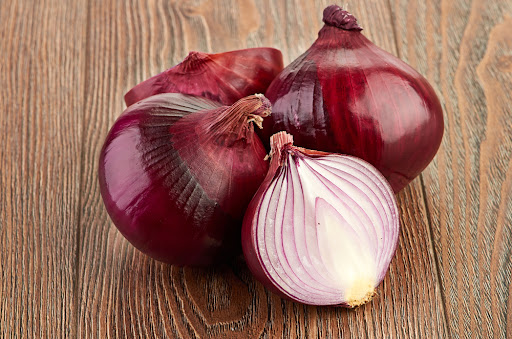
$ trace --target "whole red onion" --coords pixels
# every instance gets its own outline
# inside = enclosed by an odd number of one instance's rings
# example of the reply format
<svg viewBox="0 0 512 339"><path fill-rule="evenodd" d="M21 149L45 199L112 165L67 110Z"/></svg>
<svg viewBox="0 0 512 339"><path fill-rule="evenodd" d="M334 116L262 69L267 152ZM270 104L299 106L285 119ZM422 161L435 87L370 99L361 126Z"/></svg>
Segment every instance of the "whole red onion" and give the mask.
<svg viewBox="0 0 512 339"><path fill-rule="evenodd" d="M269 165L264 160L266 152L261 142L254 132L252 121L261 126L262 119L270 113L270 102L262 95L254 95L241 99L231 106L222 106L218 103L201 97L170 93L153 96L130 106L118 119L108 134L100 155L99 168L99 179L102 196L107 210L117 228L138 249L158 260L177 265L206 265L220 261L240 251L240 230L245 209L265 176Z"/></svg>
<svg viewBox="0 0 512 339"><path fill-rule="evenodd" d="M171 68L140 83L125 94L125 101L128 106L149 96L162 93L181 93L202 96L219 102L225 105L229 105L246 96L257 93L264 93L274 78L283 68L283 61L281 52L273 48L252 48L215 54L210 54L193 51L180 63Z"/></svg>
<svg viewBox="0 0 512 339"><path fill-rule="evenodd" d="M369 162L382 172L397 193L418 175L431 161L439 148L443 133L443 117L441 105L434 91L425 78L404 62L376 46L360 33L361 29L353 16L336 5L331 5L324 10L323 19L325 25L320 31L317 39L310 48L282 71L271 84L266 93L273 106L272 116L265 121L261 135L264 142L274 133L283 130L290 132L294 137L297 144L308 148L353 155Z"/></svg>
<svg viewBox="0 0 512 339"><path fill-rule="evenodd" d="M377 285L383 280L395 251L399 232L398 208L391 188L382 175L370 164L355 157L310 150L293 146L291 135L281 132L272 136L271 162L268 174L249 205L244 220L242 231L242 247L248 266L257 279L273 291L286 298L302 303L316 305L335 305L354 307L366 303L374 296Z"/></svg>

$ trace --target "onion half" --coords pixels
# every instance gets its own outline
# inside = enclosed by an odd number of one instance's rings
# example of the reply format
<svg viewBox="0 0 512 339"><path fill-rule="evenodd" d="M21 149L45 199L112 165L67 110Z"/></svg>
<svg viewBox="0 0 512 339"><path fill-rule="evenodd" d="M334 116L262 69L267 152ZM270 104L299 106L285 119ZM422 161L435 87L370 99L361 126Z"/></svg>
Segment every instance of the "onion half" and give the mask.
<svg viewBox="0 0 512 339"><path fill-rule="evenodd" d="M381 173L368 163L355 157L309 150L293 146L291 134L280 132L271 137L271 162L268 174L252 200L245 215L242 231L242 247L248 265L253 274L266 286L283 297L306 304L317 305L335 305L354 307L368 302L375 293L375 289L385 276L397 245L399 230L399 215L393 191Z"/></svg>

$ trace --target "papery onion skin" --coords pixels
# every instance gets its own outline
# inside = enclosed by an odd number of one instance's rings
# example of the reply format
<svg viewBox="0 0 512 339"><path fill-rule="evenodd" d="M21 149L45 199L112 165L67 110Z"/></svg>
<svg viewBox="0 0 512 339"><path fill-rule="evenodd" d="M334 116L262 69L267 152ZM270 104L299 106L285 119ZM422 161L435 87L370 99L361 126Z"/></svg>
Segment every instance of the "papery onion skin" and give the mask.
<svg viewBox="0 0 512 339"><path fill-rule="evenodd" d="M254 95L243 99L228 107L204 98L179 94L159 94L141 101L129 107L117 120L108 135L101 151L99 163L99 178L101 193L107 210L117 228L138 249L157 260L181 266L203 266L223 262L240 251L240 229L244 212L252 196L265 176L268 166L264 159L266 152L261 142L254 132L250 119L261 125L261 119L270 113L270 103L261 95Z"/></svg>
<svg viewBox="0 0 512 339"><path fill-rule="evenodd" d="M242 230L242 246L247 265L255 277L269 289L284 298L305 304L356 307L368 302L376 294L375 289L384 278L397 246L399 231L399 214L393 191L380 172L368 163L355 157L316 151L293 146L291 135L281 132L272 137L271 163L268 174L252 200L245 215ZM312 164L322 171L312 171Z"/></svg>
<svg viewBox="0 0 512 339"><path fill-rule="evenodd" d="M241 98L257 93L264 93L274 78L283 68L283 59L280 51L273 48L251 48L215 54L211 54L193 51L180 63L171 68L140 83L125 94L125 103L129 106L143 99L156 94L165 93L179 93L202 96L229 106Z"/></svg>
<svg viewBox="0 0 512 339"><path fill-rule="evenodd" d="M398 192L417 176L431 161L439 148L443 134L443 115L441 106L434 90L425 78L404 62L376 46L360 33L361 29L354 17L335 4L324 9L324 26L312 46L282 71L271 84L266 93L273 106L273 114L265 123L260 135L265 142L274 133L283 130L290 132L294 137L297 144L308 148L353 155L369 162L382 172L393 188L394 192Z"/></svg>

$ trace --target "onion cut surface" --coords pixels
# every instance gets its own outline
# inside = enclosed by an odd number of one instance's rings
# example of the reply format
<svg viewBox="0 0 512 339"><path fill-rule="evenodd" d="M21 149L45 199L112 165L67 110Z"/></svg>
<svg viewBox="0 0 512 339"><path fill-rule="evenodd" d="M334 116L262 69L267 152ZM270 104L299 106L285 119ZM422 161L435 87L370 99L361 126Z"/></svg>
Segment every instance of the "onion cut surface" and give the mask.
<svg viewBox="0 0 512 339"><path fill-rule="evenodd" d="M397 205L391 188L380 172L363 160L353 157L314 151L292 146L290 134L278 133L272 137L272 158L269 172L262 185L251 202L245 216L242 232L242 245L249 268L262 283L282 296L298 302L314 305L337 305L353 307L363 304L372 298L379 283L383 280L396 248L399 230L399 219Z"/></svg>

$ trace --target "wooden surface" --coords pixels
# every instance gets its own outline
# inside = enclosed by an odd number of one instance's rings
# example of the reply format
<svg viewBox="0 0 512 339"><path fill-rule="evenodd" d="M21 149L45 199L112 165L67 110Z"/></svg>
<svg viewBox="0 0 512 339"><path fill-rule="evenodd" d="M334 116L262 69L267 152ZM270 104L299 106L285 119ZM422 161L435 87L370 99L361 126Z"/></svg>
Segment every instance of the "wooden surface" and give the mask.
<svg viewBox="0 0 512 339"><path fill-rule="evenodd" d="M1 1L0 6L0 265L0 338L364 338L512 338L512 2L505 0L450 0L438 1L379 0L351 1L347 6L365 29L363 33L378 45L410 63L430 80L444 105L446 128L442 146L434 161L421 176L398 195L402 226L397 253L374 302L354 310L305 306L281 300L254 281L241 258L230 266L211 270L181 269L158 263L139 253L120 235L107 216L99 194L96 171L100 147L112 122L124 110L123 94L136 83L180 61L191 50L213 52L257 46L273 46L282 50L287 64L312 44L321 25L321 11L330 1L300 0L201 0L191 1L149 0Z"/></svg>

